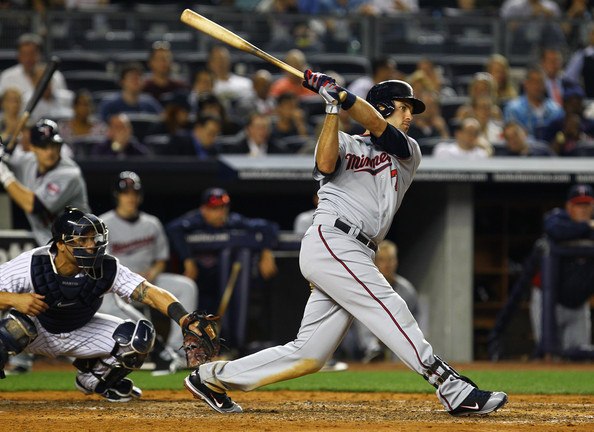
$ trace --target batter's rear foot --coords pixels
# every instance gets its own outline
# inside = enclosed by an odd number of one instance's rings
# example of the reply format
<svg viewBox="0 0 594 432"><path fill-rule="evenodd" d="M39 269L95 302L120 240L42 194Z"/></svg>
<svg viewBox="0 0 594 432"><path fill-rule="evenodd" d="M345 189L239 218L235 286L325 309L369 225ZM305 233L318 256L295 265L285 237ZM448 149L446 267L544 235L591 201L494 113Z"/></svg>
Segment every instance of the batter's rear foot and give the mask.
<svg viewBox="0 0 594 432"><path fill-rule="evenodd" d="M242 408L228 397L226 393L220 393L212 390L201 382L197 369L191 374L185 378L184 383L185 387L197 398L201 399L208 404L211 408L220 413L239 413L243 412Z"/></svg>
<svg viewBox="0 0 594 432"><path fill-rule="evenodd" d="M454 416L465 416L491 413L502 407L508 400L507 394L503 392L495 392L483 391L475 388L457 408L449 412Z"/></svg>

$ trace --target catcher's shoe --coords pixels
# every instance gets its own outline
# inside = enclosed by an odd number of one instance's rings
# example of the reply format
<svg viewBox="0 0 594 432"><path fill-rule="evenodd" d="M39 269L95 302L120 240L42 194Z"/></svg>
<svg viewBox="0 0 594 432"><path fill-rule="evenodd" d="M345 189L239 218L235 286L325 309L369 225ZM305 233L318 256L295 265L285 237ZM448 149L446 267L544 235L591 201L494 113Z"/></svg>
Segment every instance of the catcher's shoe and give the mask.
<svg viewBox="0 0 594 432"><path fill-rule="evenodd" d="M106 390L102 393L96 393L111 402L126 402L141 397L142 393L141 389L133 385L133 383L129 378L124 378L113 387ZM75 381L75 385L77 389L86 395L97 394L83 386L77 378Z"/></svg>
<svg viewBox="0 0 594 432"><path fill-rule="evenodd" d="M228 397L226 393L221 393L213 391L201 382L197 369L191 374L184 379L184 384L189 391L197 398L199 398L206 402L211 408L220 413L239 413L243 412L242 408Z"/></svg>
<svg viewBox="0 0 594 432"><path fill-rule="evenodd" d="M454 416L466 416L480 414L487 414L495 411L503 406L508 400L507 394L503 392L495 392L483 391L476 388L472 390L472 391L457 408L448 412Z"/></svg>

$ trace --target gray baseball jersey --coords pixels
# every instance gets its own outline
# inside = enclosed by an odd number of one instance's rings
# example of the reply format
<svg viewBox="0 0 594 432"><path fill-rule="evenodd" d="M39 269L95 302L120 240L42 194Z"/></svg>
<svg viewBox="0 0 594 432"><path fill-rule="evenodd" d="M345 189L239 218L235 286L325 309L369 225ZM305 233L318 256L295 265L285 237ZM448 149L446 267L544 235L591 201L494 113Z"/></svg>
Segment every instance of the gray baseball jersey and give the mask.
<svg viewBox="0 0 594 432"><path fill-rule="evenodd" d="M295 340L282 346L273 347L233 361L219 361L205 364L199 367L200 379L214 389L238 389L246 391L271 383L292 378L319 370L335 351L355 317L359 320L408 366L422 376L435 360L431 346L427 341L402 297L396 293L375 265L373 247L363 243L362 234L378 242L384 238L420 163L421 155L417 142L389 125L382 138L386 144L396 140L408 143L410 158L401 159L383 149L368 136L350 136L339 132L339 158L335 172L326 177L314 169L314 178L320 180L319 201L313 224L303 236L300 255L301 272L314 288L305 308L300 329ZM450 379L438 387L437 396L448 411L456 408L474 388L461 380Z"/></svg>
<svg viewBox="0 0 594 432"><path fill-rule="evenodd" d="M30 152L14 152L9 163L19 181L33 192L37 198L43 205L46 211L37 214L28 212L26 215L38 245L46 245L51 238L51 225L56 216L64 210L67 205L77 208L85 212L90 212L87 194L87 188L79 166L70 158L62 157L56 166L45 174L39 174L37 161L34 153Z"/></svg>
<svg viewBox="0 0 594 432"><path fill-rule="evenodd" d="M145 271L151 267L155 261L169 260L169 244L163 226L157 217L148 214L144 212L139 212L138 218L132 221L126 220L118 216L114 209L99 216L105 223L110 233L109 242L107 252L112 255L117 256L122 264L134 271L141 272Z"/></svg>

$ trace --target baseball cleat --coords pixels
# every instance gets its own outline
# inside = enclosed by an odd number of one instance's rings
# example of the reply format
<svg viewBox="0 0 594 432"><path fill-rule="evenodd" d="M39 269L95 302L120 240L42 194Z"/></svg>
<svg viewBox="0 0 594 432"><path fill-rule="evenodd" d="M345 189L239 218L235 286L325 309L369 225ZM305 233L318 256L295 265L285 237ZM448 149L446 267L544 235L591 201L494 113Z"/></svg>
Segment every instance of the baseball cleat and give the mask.
<svg viewBox="0 0 594 432"><path fill-rule="evenodd" d="M142 390L134 385L130 379L124 378L113 387L106 390L102 393L96 393L97 394L103 397L110 402L127 402L142 396ZM77 378L75 381L75 387L86 395L95 394L94 392L84 387Z"/></svg>
<svg viewBox="0 0 594 432"><path fill-rule="evenodd" d="M475 388L457 408L448 412L453 416L465 416L481 414L487 414L495 411L503 406L508 400L507 394L503 392L495 392L483 391Z"/></svg>
<svg viewBox="0 0 594 432"><path fill-rule="evenodd" d="M199 398L208 404L211 408L220 413L239 413L243 412L242 408L228 397L226 393L221 393L213 391L201 382L197 369L184 379L184 386L193 394L195 398Z"/></svg>

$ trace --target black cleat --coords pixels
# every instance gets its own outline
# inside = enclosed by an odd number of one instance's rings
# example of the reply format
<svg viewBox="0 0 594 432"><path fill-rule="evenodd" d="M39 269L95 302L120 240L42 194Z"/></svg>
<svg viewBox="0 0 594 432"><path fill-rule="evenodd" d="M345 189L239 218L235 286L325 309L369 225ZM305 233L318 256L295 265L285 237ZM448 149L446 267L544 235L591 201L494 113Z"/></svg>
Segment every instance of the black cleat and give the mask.
<svg viewBox="0 0 594 432"><path fill-rule="evenodd" d="M213 391L201 382L197 369L194 372L185 378L184 383L185 387L197 398L199 398L206 402L211 408L220 413L239 413L243 412L242 408L228 397L226 393L221 393Z"/></svg>
<svg viewBox="0 0 594 432"><path fill-rule="evenodd" d="M466 416L480 414L487 414L495 411L508 402L508 397L506 393L502 392L495 392L483 391L475 388L457 408L448 412L453 416Z"/></svg>

